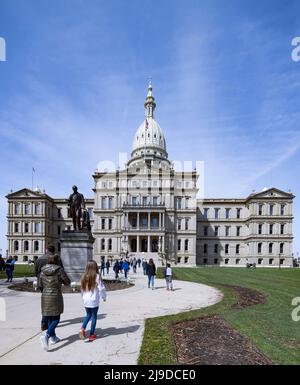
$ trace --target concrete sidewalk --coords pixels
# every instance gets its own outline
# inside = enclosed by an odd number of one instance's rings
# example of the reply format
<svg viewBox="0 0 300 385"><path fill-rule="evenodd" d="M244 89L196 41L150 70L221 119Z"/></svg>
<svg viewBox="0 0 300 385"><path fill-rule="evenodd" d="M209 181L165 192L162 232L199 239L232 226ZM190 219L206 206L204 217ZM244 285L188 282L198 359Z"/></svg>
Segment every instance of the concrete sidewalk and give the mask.
<svg viewBox="0 0 300 385"><path fill-rule="evenodd" d="M95 342L84 342L78 339L78 334L84 314L84 310L80 294L64 294L65 312L57 329L57 335L62 339L58 344L51 346L49 353L42 350L39 339L40 335L40 294L16 292L7 289L7 285L2 281L0 285L0 298L5 299L7 316L6 322L0 322L0 364L22 364L26 365L35 364L136 364L138 359L143 336L145 319L158 316L178 313L212 305L222 299L222 294L217 290L208 286L189 282L174 281L175 292L166 291L164 280L156 279L156 289L152 290L147 288L147 278L139 272L129 277L136 283L134 287L118 291L108 292L107 302L101 304L98 319L96 333L98 337Z"/></svg>

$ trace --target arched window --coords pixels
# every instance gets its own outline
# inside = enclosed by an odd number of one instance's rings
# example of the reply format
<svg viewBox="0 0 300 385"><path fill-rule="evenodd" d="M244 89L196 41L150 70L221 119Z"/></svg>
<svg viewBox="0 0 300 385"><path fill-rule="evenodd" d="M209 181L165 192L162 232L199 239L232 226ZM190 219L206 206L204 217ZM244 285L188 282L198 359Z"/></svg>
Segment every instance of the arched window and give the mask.
<svg viewBox="0 0 300 385"><path fill-rule="evenodd" d="M39 251L39 241L34 241L34 251L37 251L35 252Z"/></svg>
<svg viewBox="0 0 300 385"><path fill-rule="evenodd" d="M258 254L261 254L262 252L262 243L258 243Z"/></svg>
<svg viewBox="0 0 300 385"><path fill-rule="evenodd" d="M18 241L14 241L14 252L18 252L19 250L19 242Z"/></svg>
<svg viewBox="0 0 300 385"><path fill-rule="evenodd" d="M270 243L269 246L269 254L272 254L273 252L273 243Z"/></svg>
<svg viewBox="0 0 300 385"><path fill-rule="evenodd" d="M188 251L189 247L189 241L187 238L185 241L185 251Z"/></svg>
<svg viewBox="0 0 300 385"><path fill-rule="evenodd" d="M28 241L24 241L24 251L29 251L29 242Z"/></svg>
<svg viewBox="0 0 300 385"><path fill-rule="evenodd" d="M280 243L280 254L283 254L284 252L284 243Z"/></svg>

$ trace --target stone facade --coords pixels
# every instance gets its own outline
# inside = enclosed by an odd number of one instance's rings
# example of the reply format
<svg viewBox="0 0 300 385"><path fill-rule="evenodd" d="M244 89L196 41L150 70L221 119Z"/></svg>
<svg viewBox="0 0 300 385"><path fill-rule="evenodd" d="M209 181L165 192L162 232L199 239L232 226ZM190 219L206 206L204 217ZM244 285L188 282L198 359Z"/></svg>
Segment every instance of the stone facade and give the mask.
<svg viewBox="0 0 300 385"><path fill-rule="evenodd" d="M199 176L195 171L176 172L168 157L164 133L153 115L156 105L150 82L145 103L145 118L134 136L131 158L124 169L117 169L113 171L99 170L94 173L94 198L86 199L86 206L89 211L94 239L94 257L98 262L102 259L112 259L126 255L153 259L159 263L168 259L180 266L209 265L232 266L243 266L247 263L255 263L259 266L292 266L293 216L292 206L294 197L292 193L281 191L275 188L267 189L259 193L253 193L244 199L197 199L198 190L197 183ZM61 232L72 228L66 199L55 199L38 190L23 189L8 195L8 252L21 262L34 259L43 254L48 243L54 243L59 253Z"/></svg>

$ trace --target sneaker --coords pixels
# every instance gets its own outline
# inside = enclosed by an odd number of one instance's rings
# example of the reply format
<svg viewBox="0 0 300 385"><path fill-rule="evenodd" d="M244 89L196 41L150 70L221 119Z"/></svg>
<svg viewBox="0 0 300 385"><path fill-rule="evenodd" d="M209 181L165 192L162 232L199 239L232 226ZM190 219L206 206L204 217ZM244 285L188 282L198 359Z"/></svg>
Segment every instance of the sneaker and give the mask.
<svg viewBox="0 0 300 385"><path fill-rule="evenodd" d="M92 335L90 335L89 340L89 341L93 341L96 340L96 335L94 334Z"/></svg>
<svg viewBox="0 0 300 385"><path fill-rule="evenodd" d="M47 334L44 335L43 334L40 338L40 341L43 349L46 351L50 350L49 349L49 338Z"/></svg>
<svg viewBox="0 0 300 385"><path fill-rule="evenodd" d="M56 336L54 337L50 337L49 342L50 345L53 345L59 342L60 342L60 338Z"/></svg>
<svg viewBox="0 0 300 385"><path fill-rule="evenodd" d="M82 340L84 340L86 337L85 330L82 328L81 327L79 334L79 338Z"/></svg>

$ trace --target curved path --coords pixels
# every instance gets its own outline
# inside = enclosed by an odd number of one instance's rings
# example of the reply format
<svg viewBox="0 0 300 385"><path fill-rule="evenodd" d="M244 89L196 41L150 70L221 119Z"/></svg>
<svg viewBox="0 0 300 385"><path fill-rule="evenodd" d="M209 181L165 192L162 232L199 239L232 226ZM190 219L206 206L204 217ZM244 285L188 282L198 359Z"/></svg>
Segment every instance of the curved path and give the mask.
<svg viewBox="0 0 300 385"><path fill-rule="evenodd" d="M59 343L51 347L48 353L43 351L40 345L40 294L16 292L8 290L4 282L0 282L0 306L5 300L6 308L6 322L0 321L0 364L119 364L136 364L138 359L143 336L145 319L164 315L168 315L209 306L219 302L222 298L222 293L211 287L205 285L181 281L174 281L175 292L166 291L164 280L156 280L156 289L152 290L147 288L147 279L139 273L130 278L136 283L134 287L118 291L108 292L107 302L102 302L98 316L97 331L98 339L92 343L79 340L78 335L84 311L80 294L64 294L65 312L61 318L61 322L57 330L57 335L62 339Z"/></svg>

